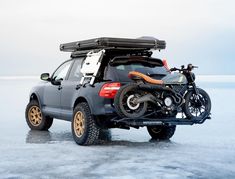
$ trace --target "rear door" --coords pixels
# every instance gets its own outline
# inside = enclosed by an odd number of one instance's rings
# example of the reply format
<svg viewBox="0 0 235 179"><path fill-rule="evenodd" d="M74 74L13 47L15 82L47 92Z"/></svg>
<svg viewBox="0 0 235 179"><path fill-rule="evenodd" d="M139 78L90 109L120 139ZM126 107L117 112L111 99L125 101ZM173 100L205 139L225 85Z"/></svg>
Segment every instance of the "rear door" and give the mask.
<svg viewBox="0 0 235 179"><path fill-rule="evenodd" d="M65 120L69 120L72 119L73 111L73 105L75 101L74 101L78 95L80 87L81 86L79 86L82 75L80 72L81 66L84 59L84 57L80 57L75 59L74 58L74 62L69 74L66 80L62 82L61 99L61 117L65 119Z"/></svg>

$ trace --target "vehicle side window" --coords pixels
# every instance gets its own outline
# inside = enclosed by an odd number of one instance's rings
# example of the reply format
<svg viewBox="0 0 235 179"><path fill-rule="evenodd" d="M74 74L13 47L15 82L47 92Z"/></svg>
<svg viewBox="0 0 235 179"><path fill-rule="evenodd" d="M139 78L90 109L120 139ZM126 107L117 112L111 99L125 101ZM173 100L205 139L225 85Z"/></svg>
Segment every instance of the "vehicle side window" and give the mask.
<svg viewBox="0 0 235 179"><path fill-rule="evenodd" d="M81 71L80 73L82 63L84 59L85 58L79 58L77 59L76 59L70 72L68 79L70 81L76 81L80 80L82 76Z"/></svg>
<svg viewBox="0 0 235 179"><path fill-rule="evenodd" d="M54 72L52 79L53 80L55 81L60 80L64 80L67 74L69 69L72 62L73 61L69 61L64 63Z"/></svg>

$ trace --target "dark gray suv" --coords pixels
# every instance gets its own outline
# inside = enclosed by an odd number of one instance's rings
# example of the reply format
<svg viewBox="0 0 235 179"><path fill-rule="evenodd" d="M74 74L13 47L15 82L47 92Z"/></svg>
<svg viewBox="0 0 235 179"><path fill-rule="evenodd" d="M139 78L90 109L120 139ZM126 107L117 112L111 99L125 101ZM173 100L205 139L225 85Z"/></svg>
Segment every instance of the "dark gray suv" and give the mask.
<svg viewBox="0 0 235 179"><path fill-rule="evenodd" d="M54 118L71 121L71 127L73 136L76 143L82 145L87 145L94 144L98 138L100 129L105 128L120 128L129 129L131 126L137 128L147 126L148 131L152 138L157 139L168 139L173 136L176 127L175 123L170 124L168 120L167 125L160 125L159 120L147 122L140 119L137 124L135 121L125 122L119 117L115 111L114 104L114 99L117 92L121 86L132 81L128 76L129 71L138 71L147 74L154 74L153 79L160 79L169 73L162 60L151 57L152 53L152 49L160 50L165 48L165 41L161 41L156 39L132 39L110 38L98 38L89 40L74 42L61 45L59 50L71 52L71 58L60 65L51 76L47 72L41 75L42 82L33 88L30 93L29 103L26 109L26 120L29 127L34 130L47 130L51 127ZM152 65L157 63L159 65Z"/></svg>

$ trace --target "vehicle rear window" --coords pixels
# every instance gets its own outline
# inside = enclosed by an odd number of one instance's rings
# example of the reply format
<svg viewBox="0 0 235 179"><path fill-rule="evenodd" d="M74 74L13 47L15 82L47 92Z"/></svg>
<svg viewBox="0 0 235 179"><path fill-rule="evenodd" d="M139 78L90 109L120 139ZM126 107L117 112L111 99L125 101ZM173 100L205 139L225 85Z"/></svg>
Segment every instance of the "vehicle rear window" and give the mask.
<svg viewBox="0 0 235 179"><path fill-rule="evenodd" d="M154 66L148 65L145 63L133 63L129 64L122 64L113 66L109 65L107 67L105 71L104 76L105 80L118 81L125 82L129 82L132 80L128 78L128 73L131 71L137 71L152 77L152 78L156 79L160 79L169 73L164 66Z"/></svg>

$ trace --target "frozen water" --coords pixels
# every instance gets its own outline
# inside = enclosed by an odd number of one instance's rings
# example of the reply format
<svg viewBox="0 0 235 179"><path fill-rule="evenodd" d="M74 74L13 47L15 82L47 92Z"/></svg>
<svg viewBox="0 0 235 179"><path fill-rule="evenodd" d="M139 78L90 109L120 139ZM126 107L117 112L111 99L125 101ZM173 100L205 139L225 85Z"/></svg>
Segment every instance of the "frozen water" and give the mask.
<svg viewBox="0 0 235 179"><path fill-rule="evenodd" d="M145 128L127 130L115 129L103 132L101 138L99 145L85 147L76 145L72 138L69 122L55 120L49 132L30 131L25 122L24 113L25 107L28 101L28 95L30 88L38 81L31 78L0 78L0 144L0 178L106 178L111 178L115 179L124 178L190 178L235 178L235 107L234 103L235 99L235 87L234 83L217 83L216 80L212 81L204 80L200 84L210 95L212 99L212 120L208 120L203 125L185 126L179 126L173 138L169 141L152 141Z"/></svg>

